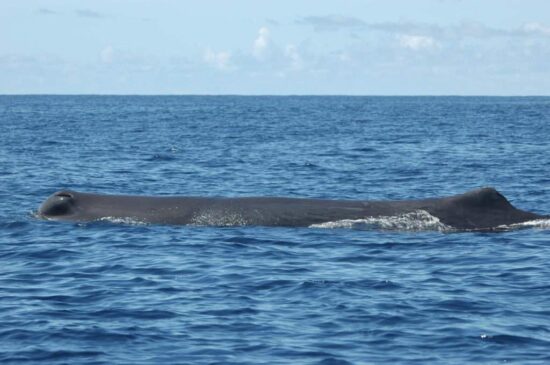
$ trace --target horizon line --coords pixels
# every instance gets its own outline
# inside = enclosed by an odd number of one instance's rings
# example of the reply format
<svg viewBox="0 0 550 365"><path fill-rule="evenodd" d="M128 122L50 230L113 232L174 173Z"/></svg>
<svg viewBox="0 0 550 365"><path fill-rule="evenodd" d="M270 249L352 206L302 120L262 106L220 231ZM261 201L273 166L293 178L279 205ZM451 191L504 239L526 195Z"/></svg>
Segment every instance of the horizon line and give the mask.
<svg viewBox="0 0 550 365"><path fill-rule="evenodd" d="M117 93L0 93L0 96L145 96L168 96L173 97L178 96L192 96L215 97L227 96L232 97L504 97L550 97L550 94L461 94L297 94L292 93L286 94L271 94L267 93L263 94L223 93L218 94L206 93Z"/></svg>

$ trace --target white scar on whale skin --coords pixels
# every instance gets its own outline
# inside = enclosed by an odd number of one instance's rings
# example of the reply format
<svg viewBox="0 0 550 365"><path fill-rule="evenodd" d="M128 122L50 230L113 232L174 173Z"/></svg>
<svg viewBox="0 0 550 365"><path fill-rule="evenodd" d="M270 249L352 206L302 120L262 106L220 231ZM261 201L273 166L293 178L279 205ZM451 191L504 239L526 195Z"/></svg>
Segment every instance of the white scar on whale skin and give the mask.
<svg viewBox="0 0 550 365"><path fill-rule="evenodd" d="M208 211L204 211L200 213L195 215L194 215L190 222L190 225L201 226L218 226L222 227L241 226L246 226L248 223L246 219L241 215L237 213L231 212Z"/></svg>

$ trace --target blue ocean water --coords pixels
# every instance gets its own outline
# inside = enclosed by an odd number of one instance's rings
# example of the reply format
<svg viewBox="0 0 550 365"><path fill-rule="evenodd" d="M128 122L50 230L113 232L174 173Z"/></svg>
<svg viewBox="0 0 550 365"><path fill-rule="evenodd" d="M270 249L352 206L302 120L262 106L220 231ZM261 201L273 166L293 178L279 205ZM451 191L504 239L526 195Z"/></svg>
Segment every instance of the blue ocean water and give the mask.
<svg viewBox="0 0 550 365"><path fill-rule="evenodd" d="M135 364L166 363L191 364L465 364L541 364L550 363L550 229L543 227L492 233L358 229L166 226L103 223L76 224L44 221L32 216L41 201L59 189L119 194L229 196L277 196L349 199L410 199L458 194L481 186L494 186L519 208L550 215L550 97L353 97L127 96L0 96L0 361L8 363Z"/></svg>

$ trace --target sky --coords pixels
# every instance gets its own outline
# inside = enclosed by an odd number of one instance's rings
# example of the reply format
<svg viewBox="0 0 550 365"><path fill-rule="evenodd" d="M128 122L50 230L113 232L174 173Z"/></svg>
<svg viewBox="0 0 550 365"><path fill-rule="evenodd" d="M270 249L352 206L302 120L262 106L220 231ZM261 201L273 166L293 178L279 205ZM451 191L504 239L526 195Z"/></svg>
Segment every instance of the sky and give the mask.
<svg viewBox="0 0 550 365"><path fill-rule="evenodd" d="M269 1L234 0L0 0L0 94L233 94L388 95L550 95L550 0L273 0Z"/></svg>

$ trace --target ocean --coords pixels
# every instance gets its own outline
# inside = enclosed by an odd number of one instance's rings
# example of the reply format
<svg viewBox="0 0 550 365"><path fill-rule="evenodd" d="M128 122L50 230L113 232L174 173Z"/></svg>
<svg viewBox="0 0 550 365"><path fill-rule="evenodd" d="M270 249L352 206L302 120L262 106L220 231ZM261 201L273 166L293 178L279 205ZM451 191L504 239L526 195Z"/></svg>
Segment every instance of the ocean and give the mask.
<svg viewBox="0 0 550 365"><path fill-rule="evenodd" d="M182 364L550 364L550 229L548 223L497 232L453 232L420 225L358 224L301 228L174 226L105 221L75 224L40 220L34 215L41 201L60 189L113 194L219 196L273 196L369 200L416 199L452 195L492 185L520 209L550 215L550 97L367 97L327 96L45 96L0 96L0 361L4 363L137 364L172 363Z"/></svg>

